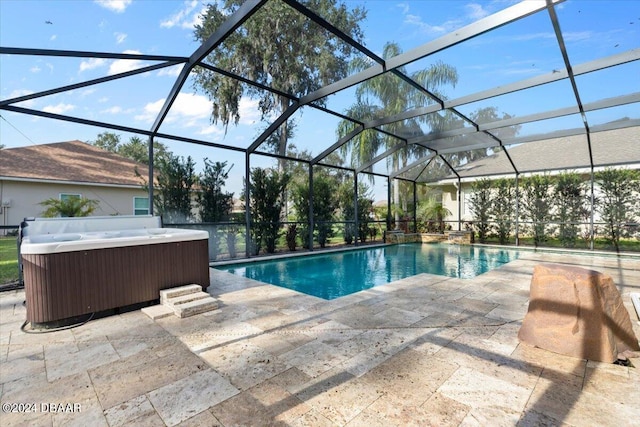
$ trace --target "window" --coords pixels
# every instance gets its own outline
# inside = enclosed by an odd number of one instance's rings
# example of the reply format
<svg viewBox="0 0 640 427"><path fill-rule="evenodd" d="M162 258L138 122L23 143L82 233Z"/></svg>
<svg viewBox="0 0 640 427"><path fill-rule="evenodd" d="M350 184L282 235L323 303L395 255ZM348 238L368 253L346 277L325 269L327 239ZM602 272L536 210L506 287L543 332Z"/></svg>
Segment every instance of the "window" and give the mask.
<svg viewBox="0 0 640 427"><path fill-rule="evenodd" d="M149 201L148 197L134 197L133 200L134 209L133 210L134 215L148 215L149 213Z"/></svg>
<svg viewBox="0 0 640 427"><path fill-rule="evenodd" d="M66 193L60 193L59 196L60 201L64 201L62 202L68 201L72 199L78 199L82 198L82 194Z"/></svg>

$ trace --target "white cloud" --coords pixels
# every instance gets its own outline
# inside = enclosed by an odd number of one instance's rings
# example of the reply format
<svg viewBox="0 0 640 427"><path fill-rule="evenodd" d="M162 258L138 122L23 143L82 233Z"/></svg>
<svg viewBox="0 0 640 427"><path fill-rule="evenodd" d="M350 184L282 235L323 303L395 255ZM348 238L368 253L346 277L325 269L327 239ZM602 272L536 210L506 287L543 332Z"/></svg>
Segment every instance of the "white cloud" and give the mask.
<svg viewBox="0 0 640 427"><path fill-rule="evenodd" d="M566 42L572 42L581 41L601 38L608 37L608 34L597 34L591 31L580 31L578 32L563 32L563 37Z"/></svg>
<svg viewBox="0 0 640 427"><path fill-rule="evenodd" d="M147 122L152 124L163 105L165 101L163 98L159 100L151 103L146 104L143 110L143 114L135 115L134 118L136 121Z"/></svg>
<svg viewBox="0 0 640 427"><path fill-rule="evenodd" d="M117 106L113 106L113 107L108 108L101 111L101 113L110 114L118 114L124 111L123 110L121 107Z"/></svg>
<svg viewBox="0 0 640 427"><path fill-rule="evenodd" d="M32 94L35 92L25 89L16 89L18 90L13 90L9 95L8 99L12 99L18 97Z"/></svg>
<svg viewBox="0 0 640 427"><path fill-rule="evenodd" d="M181 25L182 28L192 30L198 25L201 25L203 21L205 13L206 13L206 7L204 7L200 9L200 11L192 14L191 19L183 21Z"/></svg>
<svg viewBox="0 0 640 427"><path fill-rule="evenodd" d="M114 35L116 38L116 43L119 44L123 43L127 37L127 34L118 32L115 32Z"/></svg>
<svg viewBox="0 0 640 427"><path fill-rule="evenodd" d="M224 135L224 131L221 127L213 125L209 125L201 129L198 133L200 135L209 135L222 136Z"/></svg>
<svg viewBox="0 0 640 427"><path fill-rule="evenodd" d="M109 65L108 75L112 75L137 69L145 66L144 61L133 59L132 60L126 59L119 59L111 61L103 58L92 58L85 61L82 61L80 65L80 72L97 68L104 66ZM134 50L126 50L122 53L129 54L141 54L141 52Z"/></svg>
<svg viewBox="0 0 640 427"><path fill-rule="evenodd" d="M525 41L545 39L556 39L555 33L550 32L540 32L536 33L531 33L523 34L507 38L508 40L517 41Z"/></svg>
<svg viewBox="0 0 640 427"><path fill-rule="evenodd" d="M539 71L532 67L516 68L507 67L495 71L496 73L507 76L521 76L534 75L539 74Z"/></svg>
<svg viewBox="0 0 640 427"><path fill-rule="evenodd" d="M9 94L8 99L11 99L27 95L34 93L33 91L25 89L17 89L19 90L14 90ZM16 104L20 106L27 108L31 108L35 107L36 99L30 99L32 100L23 101Z"/></svg>
<svg viewBox="0 0 640 427"><path fill-rule="evenodd" d="M428 34L440 34L447 33L455 29L460 27L461 23L459 20L450 20L445 22L440 25L432 25L427 23L423 21L421 17L416 15L406 14L404 21L405 23L416 27L422 32Z"/></svg>
<svg viewBox="0 0 640 427"><path fill-rule="evenodd" d="M62 114L71 111L75 109L75 105L69 104L60 103L56 105L50 105L43 108L43 111L46 112L57 114Z"/></svg>
<svg viewBox="0 0 640 427"><path fill-rule="evenodd" d="M101 113L106 114L110 114L114 115L119 114L131 114L135 111L133 110L135 109L129 108L126 109L119 106L114 106L101 110Z"/></svg>
<svg viewBox="0 0 640 427"><path fill-rule="evenodd" d="M160 69L157 74L159 76L166 76L177 77L180 73L183 68L183 65L176 65L172 66Z"/></svg>
<svg viewBox="0 0 640 427"><path fill-rule="evenodd" d="M473 20L478 20L487 16L491 13L482 7L482 5L475 3L469 3L464 6L468 17Z"/></svg>
<svg viewBox="0 0 640 427"><path fill-rule="evenodd" d="M242 98L239 103L239 111L240 119L239 123L246 125L251 125L261 120L261 113L259 109L259 101L257 100Z"/></svg>
<svg viewBox="0 0 640 427"><path fill-rule="evenodd" d="M174 102L166 119L167 122L173 122L179 120L186 126L194 126L194 119L200 120L208 117L211 113L212 106L211 103L205 96L181 92ZM160 100L147 104L144 108L144 113L140 115L135 116L136 120L147 122L153 122L164 104L165 99L158 99Z"/></svg>
<svg viewBox="0 0 640 427"><path fill-rule="evenodd" d="M89 59L81 62L80 65L80 72L97 68L106 65L107 61L103 58L91 58Z"/></svg>
<svg viewBox="0 0 640 427"><path fill-rule="evenodd" d="M55 41L57 39L57 35L53 34L55 35L53 35L50 37L50 41Z"/></svg>
<svg viewBox="0 0 640 427"><path fill-rule="evenodd" d="M174 14L162 21L159 25L163 28L171 28L178 26L182 28L191 29L197 24L201 23L201 13L205 10L204 8L194 12L198 4L198 0L188 0L183 3L183 8Z"/></svg>
<svg viewBox="0 0 640 427"><path fill-rule="evenodd" d="M88 88L81 91L80 95L81 97L85 97L90 95L94 93L96 90L96 88L91 87L93 88Z"/></svg>
<svg viewBox="0 0 640 427"><path fill-rule="evenodd" d="M102 97L98 99L99 104L100 103L104 103L108 102L109 98L107 97Z"/></svg>
<svg viewBox="0 0 640 427"><path fill-rule="evenodd" d="M400 13L404 14L407 14L409 11L409 5L406 3L399 3L395 6L401 9L403 11Z"/></svg>
<svg viewBox="0 0 640 427"><path fill-rule="evenodd" d="M220 126L211 125L210 120L212 109L212 103L206 96L181 92L172 106L169 113L166 118L165 122L177 124L185 128L196 127L200 127L200 130L196 132L201 135L207 135L220 136L224 134L224 129ZM258 101L250 99L242 98L239 105L239 112L241 117L239 123L241 125L253 125L261 120L261 114L258 108ZM143 113L135 116L135 120L148 123L152 123L156 118L162 107L166 99L160 99L145 105Z"/></svg>
<svg viewBox="0 0 640 427"><path fill-rule="evenodd" d="M435 24L426 23L421 16L410 13L410 9L408 3L400 3L395 6L401 8L405 24L416 27L421 32L425 34L436 35L446 34L455 30L470 22L478 20L487 16L491 13L489 9L485 8L481 4L472 2L464 5L464 14L457 17L453 17L441 23Z"/></svg>
<svg viewBox="0 0 640 427"><path fill-rule="evenodd" d="M170 115L195 118L208 118L212 110L212 105L207 97L190 93L180 93L176 99L170 111Z"/></svg>
<svg viewBox="0 0 640 427"><path fill-rule="evenodd" d="M109 68L108 74L112 75L133 70L143 67L144 65L143 61L137 60L119 59L112 62ZM131 54L141 54L141 52L133 50L126 50L122 53Z"/></svg>
<svg viewBox="0 0 640 427"><path fill-rule="evenodd" d="M35 73L37 73L41 71L41 68L36 65L37 66L34 66L30 68L30 72Z"/></svg>
<svg viewBox="0 0 640 427"><path fill-rule="evenodd" d="M94 2L103 7L107 9L117 13L121 13L125 11L128 6L132 3L132 0L94 0Z"/></svg>

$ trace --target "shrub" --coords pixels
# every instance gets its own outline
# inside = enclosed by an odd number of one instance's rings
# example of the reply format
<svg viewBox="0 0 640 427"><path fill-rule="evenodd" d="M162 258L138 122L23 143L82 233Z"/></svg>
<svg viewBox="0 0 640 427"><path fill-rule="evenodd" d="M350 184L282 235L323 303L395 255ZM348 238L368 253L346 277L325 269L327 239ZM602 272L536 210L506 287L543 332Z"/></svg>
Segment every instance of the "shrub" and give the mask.
<svg viewBox="0 0 640 427"><path fill-rule="evenodd" d="M586 192L585 183L578 173L563 173L557 177L553 191L555 204L556 218L559 223L559 232L558 236L564 247L575 247L579 235L580 227L580 223L588 214L588 210L586 206Z"/></svg>
<svg viewBox="0 0 640 427"><path fill-rule="evenodd" d="M522 204L523 216L532 222L534 245L536 246L547 241L549 233L552 231L547 223L553 219L552 209L553 207L552 192L552 179L547 175L534 175L522 180L523 195Z"/></svg>
<svg viewBox="0 0 640 427"><path fill-rule="evenodd" d="M478 233L478 237L481 243L485 243L490 226L491 192L491 186L492 184L490 180L484 178L472 183L472 193L470 197L471 208L474 218L474 225Z"/></svg>
<svg viewBox="0 0 640 427"><path fill-rule="evenodd" d="M251 171L251 178L249 187L250 191L250 207L252 220L250 250L254 255L258 254L263 244L267 253L275 253L276 242L279 237L281 223L280 218L284 202L282 195L290 179L288 174L269 169L256 168Z"/></svg>
<svg viewBox="0 0 640 427"><path fill-rule="evenodd" d="M614 246L617 252L620 250L620 238L626 236L625 226L629 223L634 221L634 214L640 207L639 196L640 190L640 172L636 170L618 169L609 168L599 172L595 173L595 179L599 187L600 195L597 201L596 208L606 223L607 238Z"/></svg>
<svg viewBox="0 0 640 427"><path fill-rule="evenodd" d="M205 157L204 162L205 165L204 172L200 179L200 192L198 198L200 206L199 213L202 221L213 223L228 220L232 210L233 202L233 193L227 193L223 191L224 186L226 182L230 168L225 171L227 162L211 162ZM219 251L220 242L222 237L217 227L212 227L210 237L214 251L210 256L212 260L215 260ZM229 246L229 236L227 233L227 246Z"/></svg>
<svg viewBox="0 0 640 427"><path fill-rule="evenodd" d="M286 237L287 246L290 251L295 251L296 249L297 241L296 243L297 235L297 225L295 224L289 224L287 230L285 237Z"/></svg>
<svg viewBox="0 0 640 427"><path fill-rule="evenodd" d="M495 227L500 244L507 244L512 230L515 216L514 212L515 198L515 187L513 179L497 179L493 184L495 191L492 195L489 213L494 219L496 223Z"/></svg>

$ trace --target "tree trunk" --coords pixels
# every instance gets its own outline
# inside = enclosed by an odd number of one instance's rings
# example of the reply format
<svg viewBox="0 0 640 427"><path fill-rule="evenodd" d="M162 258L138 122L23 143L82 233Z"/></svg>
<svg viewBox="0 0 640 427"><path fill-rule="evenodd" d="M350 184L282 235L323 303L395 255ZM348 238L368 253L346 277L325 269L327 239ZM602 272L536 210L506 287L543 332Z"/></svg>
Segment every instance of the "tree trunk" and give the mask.
<svg viewBox="0 0 640 427"><path fill-rule="evenodd" d="M278 156L285 156L287 151L288 135L288 119L280 126L279 139ZM279 114L281 115L285 112L288 107L288 101L285 97L280 100L280 109ZM279 172L283 172L285 164L283 159L279 158L278 162L279 168Z"/></svg>
<svg viewBox="0 0 640 427"><path fill-rule="evenodd" d="M280 128L278 152L279 156L285 156L287 151L288 135L288 120L282 124ZM289 207L287 190L288 189L284 188L282 194L282 198L284 205L283 211L281 215L281 220L287 221L289 213L288 207ZM278 160L278 170L281 174L285 172L285 160L280 157ZM286 109L288 105L288 101L284 98L280 103L281 109L280 114L283 114Z"/></svg>

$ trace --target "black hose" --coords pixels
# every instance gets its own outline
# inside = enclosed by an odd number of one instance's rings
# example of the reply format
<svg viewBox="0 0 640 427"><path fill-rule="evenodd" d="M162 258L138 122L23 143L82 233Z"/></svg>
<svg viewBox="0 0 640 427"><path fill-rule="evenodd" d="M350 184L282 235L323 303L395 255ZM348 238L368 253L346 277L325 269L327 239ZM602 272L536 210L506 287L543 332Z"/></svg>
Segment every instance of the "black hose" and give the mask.
<svg viewBox="0 0 640 427"><path fill-rule="evenodd" d="M31 323L27 319L20 328L22 332L30 334L39 334L60 331L70 329L77 327L82 326L92 320L96 312L90 314L88 319L84 321L75 324L63 326L62 327L46 329L41 330L31 329L26 329L26 325Z"/></svg>
<svg viewBox="0 0 640 427"><path fill-rule="evenodd" d="M18 280L18 281L11 282L4 284L0 285L0 292L17 290L22 289L24 289L24 283L23 283Z"/></svg>

